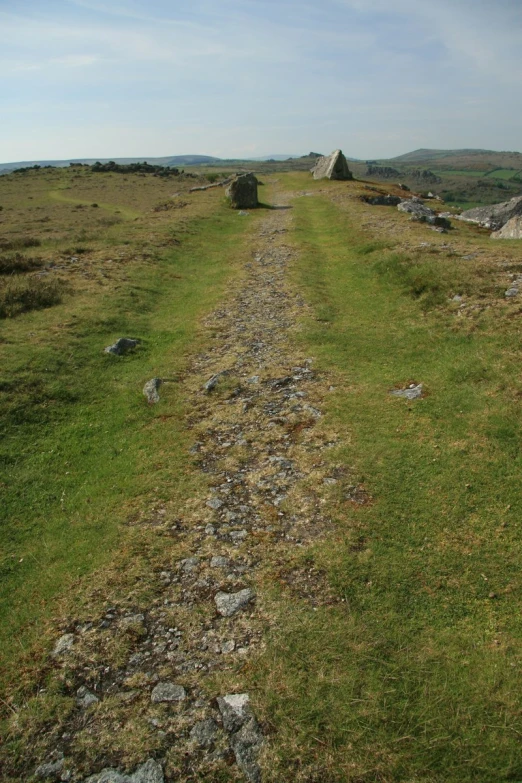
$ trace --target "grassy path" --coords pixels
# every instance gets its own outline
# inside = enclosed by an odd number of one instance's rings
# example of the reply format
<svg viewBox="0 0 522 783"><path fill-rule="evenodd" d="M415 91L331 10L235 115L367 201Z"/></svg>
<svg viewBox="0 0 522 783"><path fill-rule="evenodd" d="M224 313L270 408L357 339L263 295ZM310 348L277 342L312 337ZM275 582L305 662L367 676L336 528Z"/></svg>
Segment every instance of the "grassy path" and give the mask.
<svg viewBox="0 0 522 783"><path fill-rule="evenodd" d="M494 783L522 780L520 689L522 618L519 384L519 337L516 323L485 309L469 326L447 309L443 274L431 258L412 261L373 225L366 234L360 227L369 208L340 198L335 186L306 182L297 174L270 185L270 201L290 199L292 208L254 213L243 236L239 217L219 212L180 254L166 255L151 280L151 269L129 288L108 303L110 312L65 338L67 360L55 345L18 366L60 375L61 384L44 386L52 409L44 422L23 424L13 408L11 443L22 443L21 460L9 463L27 493L38 475L54 477L52 493L35 483L35 498L46 498L34 527L21 525L20 494L13 494L13 553L7 576L18 595L17 613L46 591L45 578L58 579L49 594L65 588L71 575L92 572L87 553L95 549L98 571L48 633L70 635L71 651L47 660L33 693L9 702L7 781L26 777L58 750L75 783L104 768L130 771L147 761L159 781L249 781L312 783ZM116 365L99 353L101 337L137 330L145 336L143 349ZM135 396L143 381L166 372L177 382L164 386L161 409L140 407ZM63 421L52 408L72 370L78 375L65 386L77 413ZM390 389L422 381L425 395L414 402L391 396ZM47 557L43 579L32 566L47 532L57 549ZM154 698L158 683L170 686L171 699ZM89 707L82 702L80 687L97 697ZM195 342L194 326L205 312L207 316ZM44 531L35 546L32 530Z"/></svg>

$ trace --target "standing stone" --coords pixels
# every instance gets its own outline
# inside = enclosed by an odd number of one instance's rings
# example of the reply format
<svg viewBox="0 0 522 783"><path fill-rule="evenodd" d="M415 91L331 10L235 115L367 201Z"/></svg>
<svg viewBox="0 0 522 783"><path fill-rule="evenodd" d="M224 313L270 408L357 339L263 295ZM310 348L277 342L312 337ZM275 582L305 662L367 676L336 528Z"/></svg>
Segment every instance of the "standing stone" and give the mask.
<svg viewBox="0 0 522 783"><path fill-rule="evenodd" d="M230 202L231 208L242 210L258 207L258 191L257 193L258 182L257 178L251 173L236 176L228 187L225 192Z"/></svg>
<svg viewBox="0 0 522 783"><path fill-rule="evenodd" d="M329 156L320 157L311 171L315 180L326 178L332 180L352 180L353 176L349 168L345 157L340 149L337 149Z"/></svg>

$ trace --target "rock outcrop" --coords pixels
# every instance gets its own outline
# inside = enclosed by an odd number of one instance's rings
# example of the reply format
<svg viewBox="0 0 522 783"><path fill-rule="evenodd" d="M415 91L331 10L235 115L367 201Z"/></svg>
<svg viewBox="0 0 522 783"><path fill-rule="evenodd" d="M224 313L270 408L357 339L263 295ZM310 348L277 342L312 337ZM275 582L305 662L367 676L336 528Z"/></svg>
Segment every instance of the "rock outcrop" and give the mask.
<svg viewBox="0 0 522 783"><path fill-rule="evenodd" d="M318 180L325 178L333 180L352 180L353 176L349 168L345 157L340 149L333 152L330 156L325 156L318 159L316 164L311 170L314 179Z"/></svg>
<svg viewBox="0 0 522 783"><path fill-rule="evenodd" d="M403 212L409 213L418 219L423 218L434 217L435 215L434 211L424 205L424 203L418 198L414 197L414 198L402 201L398 204L397 209Z"/></svg>
<svg viewBox="0 0 522 783"><path fill-rule="evenodd" d="M232 208L241 210L254 208L258 206L258 179L251 173L247 173L238 176L233 179L226 191L226 195L230 202Z"/></svg>
<svg viewBox="0 0 522 783"><path fill-rule="evenodd" d="M522 214L511 218L501 229L492 233L491 238L496 239L522 239Z"/></svg>
<svg viewBox="0 0 522 783"><path fill-rule="evenodd" d="M478 207L462 212L458 219L468 222L474 223L497 232L513 218L518 216L522 216L522 196L511 198L509 201L483 207Z"/></svg>

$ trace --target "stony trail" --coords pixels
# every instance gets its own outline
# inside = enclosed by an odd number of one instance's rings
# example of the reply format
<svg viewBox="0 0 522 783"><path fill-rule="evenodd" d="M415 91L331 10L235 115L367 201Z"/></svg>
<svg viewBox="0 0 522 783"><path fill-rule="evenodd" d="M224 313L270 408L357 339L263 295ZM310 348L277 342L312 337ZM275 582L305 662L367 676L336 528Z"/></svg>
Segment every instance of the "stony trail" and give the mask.
<svg viewBox="0 0 522 783"><path fill-rule="evenodd" d="M322 422L322 403L331 388L329 379L315 372L313 359L298 352L296 336L308 306L290 284L288 272L297 252L285 238L292 227L291 207L268 210L253 240L251 257L245 259L245 273L225 304L206 319L209 351L196 357L183 382L189 400L187 425L194 434L193 456L208 480L209 493L195 500L173 523L161 508L153 510L154 523L180 543L186 556L176 561L167 556L162 570L153 575L158 587L148 609L115 606L95 622L69 626L55 649L56 664L77 698L77 709L60 736L50 736L49 754L36 772L38 778L106 783L214 780L263 780L263 758L275 739L256 719L252 702L242 680L242 671L251 656L262 654L264 641L273 621L272 585L276 584L295 598L318 604L333 600L319 574L291 563L296 553L330 529L331 523L323 508L331 484L344 483L342 469L333 470L325 464L325 449L337 443ZM144 727L142 762L125 773L118 761L128 727ZM105 666L101 650L117 645L123 650L118 666ZM98 767L88 768L85 746L99 741Z"/></svg>

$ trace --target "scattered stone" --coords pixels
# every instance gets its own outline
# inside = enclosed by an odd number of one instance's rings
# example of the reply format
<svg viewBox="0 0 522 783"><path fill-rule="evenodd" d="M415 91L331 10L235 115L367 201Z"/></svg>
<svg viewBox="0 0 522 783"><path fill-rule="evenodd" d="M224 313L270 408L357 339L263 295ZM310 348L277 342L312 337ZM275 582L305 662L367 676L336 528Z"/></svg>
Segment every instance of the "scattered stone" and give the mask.
<svg viewBox="0 0 522 783"><path fill-rule="evenodd" d="M86 709L93 704L98 703L99 701L98 697L90 691L84 686L82 686L77 690L76 697L77 695L76 701L77 705L83 709Z"/></svg>
<svg viewBox="0 0 522 783"><path fill-rule="evenodd" d="M235 641L233 640L229 640L231 641L224 642L221 647L221 650L222 654L229 654L233 652L235 648Z"/></svg>
<svg viewBox="0 0 522 783"><path fill-rule="evenodd" d="M519 293L519 289L516 287L510 287L510 288L506 290L504 294L506 298L511 298L517 296Z"/></svg>
<svg viewBox="0 0 522 783"><path fill-rule="evenodd" d="M257 193L258 182L257 178L251 173L247 173L238 176L232 180L225 192L232 208L242 210L258 207L258 191Z"/></svg>
<svg viewBox="0 0 522 783"><path fill-rule="evenodd" d="M261 779L261 772L258 762L258 758L262 743L263 738L255 719L251 719L235 734L231 737L231 745L238 765L251 783L260 783Z"/></svg>
<svg viewBox="0 0 522 783"><path fill-rule="evenodd" d="M123 774L114 769L107 768L98 773L87 778L83 783L164 783L164 775L161 765L155 759L148 759L145 763L138 767L134 773L130 775Z"/></svg>
<svg viewBox="0 0 522 783"><path fill-rule="evenodd" d="M408 200L403 200L398 204L397 209L402 212L408 213L418 219L422 218L435 217L434 211L424 205L424 203L418 198L415 197Z"/></svg>
<svg viewBox="0 0 522 783"><path fill-rule="evenodd" d="M208 393L215 389L221 377L225 376L227 373L227 371L221 371L211 377L204 385L204 390Z"/></svg>
<svg viewBox="0 0 522 783"><path fill-rule="evenodd" d="M319 158L311 170L314 180L326 178L332 180L352 180L353 176L349 168L345 157L340 149L333 151L330 156L324 156Z"/></svg>
<svg viewBox="0 0 522 783"><path fill-rule="evenodd" d="M193 727L190 732L190 738L200 746L206 748L211 747L215 742L217 738L219 729L214 720L209 718L198 722Z"/></svg>
<svg viewBox="0 0 522 783"><path fill-rule="evenodd" d="M163 382L161 378L153 378L144 385L143 389L143 393L146 397L149 404L157 404L160 400L159 389Z"/></svg>
<svg viewBox="0 0 522 783"><path fill-rule="evenodd" d="M229 532L229 537L234 541L241 541L246 539L248 535L248 531L243 529L241 530L234 530Z"/></svg>
<svg viewBox="0 0 522 783"><path fill-rule="evenodd" d="M522 217L521 215L510 218L501 229L492 233L491 238L496 239L522 239Z"/></svg>
<svg viewBox="0 0 522 783"><path fill-rule="evenodd" d="M122 355L126 353L134 348L140 343L139 339L121 337L114 344L105 348L103 352L108 353L115 355Z"/></svg>
<svg viewBox="0 0 522 783"><path fill-rule="evenodd" d="M55 647L52 654L53 656L57 657L67 653L71 650L74 644L75 639L73 634L68 633L61 636L56 643Z"/></svg>
<svg viewBox="0 0 522 783"><path fill-rule="evenodd" d="M229 617L236 613L238 610L244 607L256 596L252 589L247 588L234 593L218 592L214 599L219 614L224 617Z"/></svg>
<svg viewBox="0 0 522 783"><path fill-rule="evenodd" d="M213 556L209 565L213 568L224 568L228 567L229 563L230 562L228 558L221 556Z"/></svg>
<svg viewBox="0 0 522 783"><path fill-rule="evenodd" d="M222 501L218 498L212 498L207 501L206 505L212 509L215 510L219 510L223 505L223 501Z"/></svg>
<svg viewBox="0 0 522 783"><path fill-rule="evenodd" d="M250 213L242 210L238 212L239 217L240 216L249 216Z"/></svg>
<svg viewBox="0 0 522 783"><path fill-rule="evenodd" d="M216 532L216 528L212 525L210 524L205 527L205 534L210 536L214 536Z"/></svg>
<svg viewBox="0 0 522 783"><path fill-rule="evenodd" d="M57 780L62 772L64 764L64 758L63 754L57 751L55 751L50 754L49 760L38 766L35 771L35 777L42 779L52 779Z"/></svg>
<svg viewBox="0 0 522 783"><path fill-rule="evenodd" d="M131 615L124 617L120 620L120 625L123 630L128 630L132 632L136 633L140 635L146 635L147 631L145 623L145 619L144 614L139 613Z"/></svg>
<svg viewBox="0 0 522 783"><path fill-rule="evenodd" d="M483 207L479 207L464 211L458 218L466 222L474 223L497 232L513 218L522 215L522 196L517 196L508 201ZM504 237L495 237L498 238L506 238Z"/></svg>
<svg viewBox="0 0 522 783"><path fill-rule="evenodd" d="M198 568L200 561L198 557L191 557L185 559L181 561L180 565L182 570L187 574L191 573Z"/></svg>
<svg viewBox="0 0 522 783"><path fill-rule="evenodd" d="M154 688L151 694L151 699L152 703L175 702L183 701L186 697L186 692L183 686L168 682L159 682Z"/></svg>
<svg viewBox="0 0 522 783"><path fill-rule="evenodd" d="M222 717L225 730L230 733L238 731L244 724L248 720L254 716L250 706L250 699L247 693L229 694L217 698L217 703Z"/></svg>
<svg viewBox="0 0 522 783"><path fill-rule="evenodd" d="M396 206L402 202L402 198L398 196L394 196L390 194L382 195L375 196L362 196L361 200L368 204L373 205Z"/></svg>
<svg viewBox="0 0 522 783"><path fill-rule="evenodd" d="M401 397L412 400L422 397L423 384L421 383L417 385L412 384L408 387L404 389L395 389L390 391L390 394L394 396Z"/></svg>

